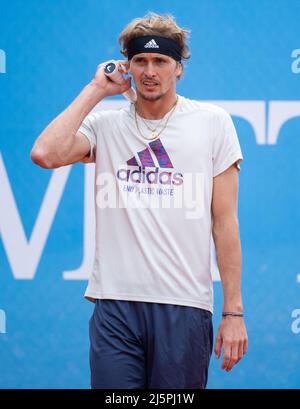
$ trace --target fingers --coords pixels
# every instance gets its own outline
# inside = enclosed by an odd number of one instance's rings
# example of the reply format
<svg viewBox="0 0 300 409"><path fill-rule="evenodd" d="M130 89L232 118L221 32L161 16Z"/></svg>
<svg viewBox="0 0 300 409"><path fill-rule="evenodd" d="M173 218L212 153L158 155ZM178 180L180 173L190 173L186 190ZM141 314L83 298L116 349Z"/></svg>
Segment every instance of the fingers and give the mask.
<svg viewBox="0 0 300 409"><path fill-rule="evenodd" d="M234 341L231 345L231 354L227 367L224 369L228 372L232 369L234 365L236 365L239 359L239 343L235 342Z"/></svg>
<svg viewBox="0 0 300 409"><path fill-rule="evenodd" d="M127 68L125 69L128 69L130 65L130 62L127 60L119 60L118 62L124 66Z"/></svg>
<svg viewBox="0 0 300 409"><path fill-rule="evenodd" d="M229 372L243 357L246 354L248 346L248 342L247 339L239 342L235 341L225 341L224 344L224 354L221 368Z"/></svg>
<svg viewBox="0 0 300 409"><path fill-rule="evenodd" d="M247 352L248 348L248 338L246 329L245 325L243 321L227 318L222 320L221 324L218 331L215 348L216 357L219 358L221 351L222 343L224 348L222 364L220 367L228 372L231 371L234 366L240 361Z"/></svg>
<svg viewBox="0 0 300 409"><path fill-rule="evenodd" d="M123 61L118 61L118 68L119 72L121 72L123 74L127 74L128 72L129 66L129 62L126 60L121 60Z"/></svg>
<svg viewBox="0 0 300 409"><path fill-rule="evenodd" d="M248 350L248 339L246 338L243 343L243 354L246 354Z"/></svg>
<svg viewBox="0 0 300 409"><path fill-rule="evenodd" d="M123 93L128 90L131 86L131 77L130 77L126 79L122 85L120 85L121 90L119 91L122 93Z"/></svg>
<svg viewBox="0 0 300 409"><path fill-rule="evenodd" d="M218 334L216 338L214 351L215 353L216 358L219 359L221 354L222 343L222 339L220 335Z"/></svg>
<svg viewBox="0 0 300 409"><path fill-rule="evenodd" d="M225 341L224 344L224 350L223 359L221 367L222 369L227 370L228 366L229 368L231 357L231 342L227 341Z"/></svg>
<svg viewBox="0 0 300 409"><path fill-rule="evenodd" d="M238 350L238 359L236 363L238 363L242 358L244 354L244 344L242 341L239 343Z"/></svg>

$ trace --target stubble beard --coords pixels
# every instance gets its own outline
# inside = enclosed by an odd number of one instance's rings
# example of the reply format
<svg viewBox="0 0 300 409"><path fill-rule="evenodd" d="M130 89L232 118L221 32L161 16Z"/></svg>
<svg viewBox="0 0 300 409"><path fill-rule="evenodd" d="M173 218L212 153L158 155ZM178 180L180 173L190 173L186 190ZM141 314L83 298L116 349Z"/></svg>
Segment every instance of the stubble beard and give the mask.
<svg viewBox="0 0 300 409"><path fill-rule="evenodd" d="M156 101L162 98L165 94L166 93L160 92L159 94L153 95L145 94L142 92L140 92L140 95L142 99L149 101Z"/></svg>

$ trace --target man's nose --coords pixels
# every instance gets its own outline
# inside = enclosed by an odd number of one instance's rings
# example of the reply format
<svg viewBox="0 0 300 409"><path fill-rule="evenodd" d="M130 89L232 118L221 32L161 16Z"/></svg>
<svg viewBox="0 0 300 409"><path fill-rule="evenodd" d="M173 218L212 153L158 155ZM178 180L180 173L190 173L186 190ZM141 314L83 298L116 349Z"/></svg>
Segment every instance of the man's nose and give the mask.
<svg viewBox="0 0 300 409"><path fill-rule="evenodd" d="M156 75L154 67L152 63L148 63L145 67L144 72L146 76L150 77L154 77Z"/></svg>

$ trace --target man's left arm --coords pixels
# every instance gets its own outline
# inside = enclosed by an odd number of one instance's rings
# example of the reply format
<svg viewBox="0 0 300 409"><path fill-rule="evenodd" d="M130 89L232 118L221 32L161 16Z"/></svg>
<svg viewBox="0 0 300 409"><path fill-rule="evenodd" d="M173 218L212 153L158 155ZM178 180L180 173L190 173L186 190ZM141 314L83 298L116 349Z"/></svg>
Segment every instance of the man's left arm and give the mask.
<svg viewBox="0 0 300 409"><path fill-rule="evenodd" d="M235 164L213 178L212 217L212 232L216 250L216 254L223 290L224 299L223 312L232 312L243 313L241 289L241 272L242 264L241 245L239 235L239 228L237 212L238 194L238 171ZM217 333L215 344L215 354L218 359L220 358L222 345L224 349L223 360L221 368L228 372L236 365L247 351L248 345L248 340L247 333L243 317L233 316L225 316L222 320Z"/></svg>

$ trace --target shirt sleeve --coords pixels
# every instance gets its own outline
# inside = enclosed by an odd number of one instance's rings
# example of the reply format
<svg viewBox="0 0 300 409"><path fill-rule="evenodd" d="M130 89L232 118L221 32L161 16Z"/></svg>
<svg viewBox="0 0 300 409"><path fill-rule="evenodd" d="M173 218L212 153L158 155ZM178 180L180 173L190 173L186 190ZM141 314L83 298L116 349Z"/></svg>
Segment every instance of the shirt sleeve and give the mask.
<svg viewBox="0 0 300 409"><path fill-rule="evenodd" d="M90 144L90 151L89 156L85 157L82 161L83 163L96 162L96 156L97 138L100 116L99 112L93 112L89 114L86 117L83 121L81 125L78 130L79 131L86 136Z"/></svg>
<svg viewBox="0 0 300 409"><path fill-rule="evenodd" d="M213 177L217 176L228 168L233 164L235 164L239 172L240 171L240 167L239 163L243 160L243 157L236 130L231 117L224 109L221 110L222 113L221 117L220 126L216 133L213 148Z"/></svg>

